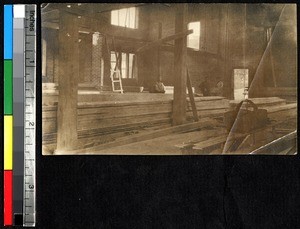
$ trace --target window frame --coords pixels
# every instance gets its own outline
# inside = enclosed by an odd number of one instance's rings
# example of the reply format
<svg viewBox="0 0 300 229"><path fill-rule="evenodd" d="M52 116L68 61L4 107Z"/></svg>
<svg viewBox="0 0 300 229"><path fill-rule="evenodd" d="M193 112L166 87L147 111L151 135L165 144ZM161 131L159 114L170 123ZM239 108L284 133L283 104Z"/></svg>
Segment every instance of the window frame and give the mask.
<svg viewBox="0 0 300 229"><path fill-rule="evenodd" d="M200 51L201 47L200 49L201 45L201 21L192 21L188 23L188 28L189 30L193 28L189 28L190 24L195 23L199 24L199 35L195 35L193 36L197 36L198 40L198 45L197 45L198 47L196 48L188 46L191 45L188 43L190 43L189 41L191 37L195 32L194 30L193 33L188 35L187 38L187 48L197 51Z"/></svg>
<svg viewBox="0 0 300 229"><path fill-rule="evenodd" d="M138 29L138 24L139 20L138 19L139 15L138 11L139 12L137 7L127 7L129 8L125 8L114 10L112 10L110 14L110 22L112 26L116 26L121 27L128 29ZM129 9L134 9L134 23L133 27L131 26L130 26L130 13L128 17L129 18L128 22L126 20L124 25L121 24L120 19L120 11L125 10L131 10ZM113 22L113 13L116 12L117 12L118 16L117 21L117 23ZM125 21L127 17L127 15L126 14ZM129 26L127 25L128 24L129 24Z"/></svg>

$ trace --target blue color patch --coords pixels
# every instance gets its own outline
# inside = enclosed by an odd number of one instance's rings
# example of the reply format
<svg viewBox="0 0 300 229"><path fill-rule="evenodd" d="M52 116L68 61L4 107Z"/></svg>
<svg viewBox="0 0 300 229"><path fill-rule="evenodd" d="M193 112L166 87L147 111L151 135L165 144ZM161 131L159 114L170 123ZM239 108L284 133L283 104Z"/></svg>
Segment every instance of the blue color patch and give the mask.
<svg viewBox="0 0 300 229"><path fill-rule="evenodd" d="M11 5L4 5L4 59L12 59L13 57L13 6Z"/></svg>

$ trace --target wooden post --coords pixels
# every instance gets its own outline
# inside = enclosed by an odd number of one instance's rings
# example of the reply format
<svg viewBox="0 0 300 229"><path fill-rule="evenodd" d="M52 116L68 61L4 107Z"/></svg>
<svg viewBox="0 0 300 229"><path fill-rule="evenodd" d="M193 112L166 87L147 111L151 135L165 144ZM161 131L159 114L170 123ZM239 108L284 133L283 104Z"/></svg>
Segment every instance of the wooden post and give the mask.
<svg viewBox="0 0 300 229"><path fill-rule="evenodd" d="M178 125L183 124L186 120L186 86L187 74L186 70L187 54L187 38L188 37L184 36L175 40L174 57L174 89L173 112L173 125ZM188 8L187 4L176 4L175 28L175 34L182 32L187 30L187 12Z"/></svg>
<svg viewBox="0 0 300 229"><path fill-rule="evenodd" d="M188 92L190 100L190 102L192 109L194 120L195 121L199 121L198 112L197 114L197 109L194 98L194 94L193 93L191 81L189 75L188 68L187 70L187 84Z"/></svg>
<svg viewBox="0 0 300 229"><path fill-rule="evenodd" d="M94 32L92 36L92 80L93 86L95 86L98 88L102 87L101 86L101 67L102 49L103 38L102 35L98 32Z"/></svg>
<svg viewBox="0 0 300 229"><path fill-rule="evenodd" d="M77 95L79 72L79 55L78 32L78 28L77 17L66 12L60 12L59 27L59 43L58 45L59 53L58 57L59 61L59 77L58 81L59 89L58 103L57 120L57 153L60 153L76 149L77 137Z"/></svg>
<svg viewBox="0 0 300 229"><path fill-rule="evenodd" d="M277 87L277 82L275 74L274 65L273 55L272 50L272 34L273 32L271 28L268 28L267 31L267 35L268 43L267 48L269 48L269 53L271 68L272 72L272 76L274 87Z"/></svg>
<svg viewBox="0 0 300 229"><path fill-rule="evenodd" d="M161 81L162 81L161 73L160 58L160 46L158 46L157 51L157 58L158 74L158 80ZM158 25L158 39L161 39L162 37L162 25L161 21Z"/></svg>

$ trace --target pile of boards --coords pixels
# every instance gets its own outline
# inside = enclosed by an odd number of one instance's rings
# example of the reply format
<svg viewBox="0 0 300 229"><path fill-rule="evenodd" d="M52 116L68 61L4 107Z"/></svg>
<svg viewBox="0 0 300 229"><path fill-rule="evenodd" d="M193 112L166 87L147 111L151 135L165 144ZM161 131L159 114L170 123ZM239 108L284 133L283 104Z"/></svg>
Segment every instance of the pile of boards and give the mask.
<svg viewBox="0 0 300 229"><path fill-rule="evenodd" d="M267 98L258 98L250 99L260 108L266 109L268 113L269 124L264 128L258 129L250 133L243 134L233 133L226 133L225 128L221 128L209 135L199 133L199 139L188 140L185 142L177 145L174 147L180 148L183 154L206 154L235 153L241 154L248 153L257 148L267 144L279 138L289 135L295 131L297 127L297 102L287 103L286 100L275 97L271 97ZM248 136L252 138L256 136L257 140L252 147L245 148L241 147L247 141L249 141ZM230 108L233 110L240 101L230 101ZM280 150L276 151L271 153L281 154ZM296 140L294 139L294 143L296 146Z"/></svg>
<svg viewBox="0 0 300 229"><path fill-rule="evenodd" d="M158 99L143 101L139 100L133 101L114 101L92 102L82 102L81 98L79 100L77 112L78 116L77 120L78 138L85 142L101 142L105 143L114 139L120 137L135 133L141 130L150 129L159 129L171 126L172 114L172 101L171 97L166 97L166 99ZM224 113L229 107L229 100L222 97L196 97L195 101L199 117L222 117ZM56 144L57 124L57 102L50 105L43 104L42 111L42 119L43 145L48 144ZM187 105L187 116L192 119L192 113L190 104L188 100Z"/></svg>
<svg viewBox="0 0 300 229"><path fill-rule="evenodd" d="M78 141L82 143L83 147L88 151L93 148L99 150L108 147L113 147L117 144L129 144L133 141L144 141L150 137L160 138L158 133L163 133L171 128L172 112L172 101L171 97L167 97L158 99L153 97L155 99L143 101L143 99L132 101L107 101L99 102L95 101L89 102L85 102L81 99L79 99L77 114ZM210 125L210 129L197 130L200 136L193 139L187 139L173 146L182 151L182 154L210 154L223 152L224 147L228 147L229 142L233 150L241 150L233 144L239 145L244 141L245 137L240 135L229 136L222 124L222 119L224 114L227 110L235 108L239 101L230 101L222 97L195 97L196 108L201 121L207 117L212 118L217 118L218 124L214 123ZM275 138L285 135L296 129L297 113L297 103L287 103L286 100L275 97L259 98L250 99L259 107L267 110L271 126L275 126ZM43 145L56 145L57 117L57 103L50 105L44 104L42 114L43 128ZM187 119L193 119L191 104L187 98ZM251 152L247 149L239 152ZM271 140L265 138L265 142Z"/></svg>

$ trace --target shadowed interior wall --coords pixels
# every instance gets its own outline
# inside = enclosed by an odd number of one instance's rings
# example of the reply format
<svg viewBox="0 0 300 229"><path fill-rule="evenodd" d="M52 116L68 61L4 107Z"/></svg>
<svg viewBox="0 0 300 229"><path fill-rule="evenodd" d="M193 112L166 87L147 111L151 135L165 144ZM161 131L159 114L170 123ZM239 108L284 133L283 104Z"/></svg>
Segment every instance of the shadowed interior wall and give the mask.
<svg viewBox="0 0 300 229"><path fill-rule="evenodd" d="M221 19L219 15L222 6L220 5L209 6L204 4L191 4L189 7L189 13L188 18L189 22L197 21L201 21L200 51L195 51L191 49L188 49L188 65L190 76L193 86L197 87L204 78L205 75L209 75L214 82L214 78L221 76L221 70L217 60L220 56L219 51L219 31ZM175 34L175 20L173 8L162 6L156 6L149 8L150 19L149 22L149 38L153 40L158 39L158 24L162 23L162 37L166 37ZM165 85L173 86L174 84L173 80L174 72L174 55L172 45L174 45L174 41L168 42L170 47L165 45L160 48L160 63L159 61L161 78ZM145 74L144 86L148 87L152 85L157 78L158 70L158 65L155 57L156 53L155 50L153 50L143 54L143 61L144 65L142 70Z"/></svg>

